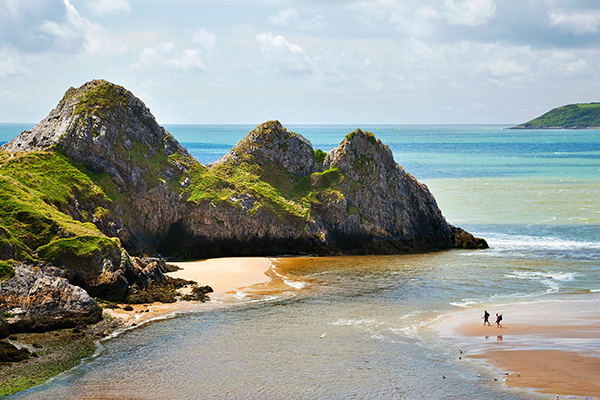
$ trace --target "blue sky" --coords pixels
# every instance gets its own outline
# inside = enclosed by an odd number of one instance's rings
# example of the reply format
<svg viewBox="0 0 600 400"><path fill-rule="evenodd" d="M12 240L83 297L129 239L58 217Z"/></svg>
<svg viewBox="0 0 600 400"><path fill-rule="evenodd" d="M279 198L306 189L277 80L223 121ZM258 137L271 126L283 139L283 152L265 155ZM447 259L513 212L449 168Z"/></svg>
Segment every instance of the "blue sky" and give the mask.
<svg viewBox="0 0 600 400"><path fill-rule="evenodd" d="M345 124L438 124L523 123L554 107L571 103L600 101L600 3L596 0L305 0L301 1L271 0L0 0L0 122L37 122L47 115L68 88L99 77L124 86L147 103L160 124L185 123L255 124L276 118L284 124L320 123Z"/></svg>

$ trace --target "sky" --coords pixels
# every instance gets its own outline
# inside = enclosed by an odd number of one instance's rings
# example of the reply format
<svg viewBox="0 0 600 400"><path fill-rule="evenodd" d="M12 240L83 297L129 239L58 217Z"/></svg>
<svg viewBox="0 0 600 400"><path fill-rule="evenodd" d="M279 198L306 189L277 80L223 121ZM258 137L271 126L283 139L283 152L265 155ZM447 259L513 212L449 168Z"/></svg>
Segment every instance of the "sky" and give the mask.
<svg viewBox="0 0 600 400"><path fill-rule="evenodd" d="M91 79L104 79L127 88L144 101L160 124L256 124L275 119L288 124L518 124L532 119L559 105L600 101L600 1L594 0L143 0L0 0L0 123L41 121L55 106L69 87L78 87Z"/></svg>

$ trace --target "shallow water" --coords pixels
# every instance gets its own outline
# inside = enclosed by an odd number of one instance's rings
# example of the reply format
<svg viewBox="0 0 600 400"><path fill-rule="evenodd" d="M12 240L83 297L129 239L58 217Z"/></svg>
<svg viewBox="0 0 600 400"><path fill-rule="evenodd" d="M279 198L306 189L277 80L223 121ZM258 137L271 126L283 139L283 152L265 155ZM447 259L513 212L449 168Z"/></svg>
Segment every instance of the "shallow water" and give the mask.
<svg viewBox="0 0 600 400"><path fill-rule="evenodd" d="M493 381L493 374L474 363L457 362L456 349L426 328L442 316L468 306L547 298L548 293L590 293L590 281L599 282L597 272L582 275L582 260L561 261L528 257L516 258L499 246L487 251L445 251L432 254L378 257L290 258L274 262L274 269L282 278L269 285L257 285L234 299L214 299L214 306L165 320L154 322L104 342L98 356L54 380L17 398L301 398L476 398L483 389L492 398L527 398L532 395L522 391L504 389L501 383Z"/></svg>
<svg viewBox="0 0 600 400"><path fill-rule="evenodd" d="M481 251L444 251L427 254L372 257L288 258L273 261L273 271L279 278L232 295L214 296L211 304L169 319L152 322L102 343L97 356L52 381L12 398L98 398L188 399L193 398L329 399L334 398L496 398L500 399L545 398L527 391L505 388L502 382L494 381L495 372L478 363L458 360L456 347L429 327L448 314L481 306L497 309L509 304L540 304L545 301L593 300L600 290L600 131L507 131L498 126L435 126L429 127L377 126L361 128L374 131L394 152L396 160L431 189L448 221L487 239L492 248ZM205 126L179 126L180 130L167 127L183 142L196 140L191 152L203 162L215 161L252 127L229 126L218 129ZM297 126L288 129L304 134L318 147L328 150L354 127ZM598 347L598 339L582 346L591 350ZM512 315L504 313L505 322L510 324Z"/></svg>

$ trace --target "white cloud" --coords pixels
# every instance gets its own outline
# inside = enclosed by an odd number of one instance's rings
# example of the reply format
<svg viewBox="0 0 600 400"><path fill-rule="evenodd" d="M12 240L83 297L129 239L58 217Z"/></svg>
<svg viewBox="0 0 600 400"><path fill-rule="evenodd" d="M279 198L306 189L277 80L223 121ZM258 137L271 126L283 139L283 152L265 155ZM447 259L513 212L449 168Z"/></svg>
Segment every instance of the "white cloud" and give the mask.
<svg viewBox="0 0 600 400"><path fill-rule="evenodd" d="M0 49L0 77L13 76L26 74L30 71L23 65L23 63L19 56L10 54L6 51Z"/></svg>
<svg viewBox="0 0 600 400"><path fill-rule="evenodd" d="M549 25L552 27L557 27L567 32L577 35L595 33L600 32L600 11L592 11L585 13L576 13L568 15L561 13L549 13Z"/></svg>
<svg viewBox="0 0 600 400"><path fill-rule="evenodd" d="M0 43L5 47L11 47L21 53L114 54L122 53L128 50L126 45L112 38L109 33L100 25L82 17L69 0L53 0L49 1L33 0L14 2L6 4L0 4Z"/></svg>
<svg viewBox="0 0 600 400"><path fill-rule="evenodd" d="M377 28L388 21L391 21L396 24L404 22L405 18L403 17L405 9L398 1L392 0L373 0L371 1L359 1L354 7L357 11L357 17L362 24L370 28Z"/></svg>
<svg viewBox="0 0 600 400"><path fill-rule="evenodd" d="M588 77L592 79L592 69L589 63L583 59L567 52L563 51L553 51L551 52L547 52L540 60L540 66L545 75L554 77L559 79L582 78Z"/></svg>
<svg viewBox="0 0 600 400"><path fill-rule="evenodd" d="M308 19L301 18L298 9L288 9L280 11L277 15L269 16L269 21L274 25L279 27L296 26L302 30L319 29L329 26L328 25L323 14L318 14Z"/></svg>
<svg viewBox="0 0 600 400"><path fill-rule="evenodd" d="M198 50L192 49L185 49L181 51L171 42L162 42L154 47L147 47L142 50L139 55L138 61L130 66L130 70L135 70L146 69L154 67L166 67L183 70L205 71L206 68L199 54Z"/></svg>
<svg viewBox="0 0 600 400"><path fill-rule="evenodd" d="M12 104L25 104L30 100L29 98L25 93L21 92L17 92L13 90L7 90L0 92L0 98L1 98L7 102L9 102Z"/></svg>
<svg viewBox="0 0 600 400"><path fill-rule="evenodd" d="M90 6L94 14L102 16L112 14L124 13L128 13L132 10L127 0L96 0L91 3Z"/></svg>
<svg viewBox="0 0 600 400"><path fill-rule="evenodd" d="M301 47L293 43L288 42L282 35L275 36L270 33L262 33L255 36L255 41L259 44L261 53L267 65L269 65L285 75L294 76L304 76L313 74L312 67L312 63Z"/></svg>
<svg viewBox="0 0 600 400"><path fill-rule="evenodd" d="M459 25L477 26L486 24L496 11L496 7L493 0L444 0L444 9L449 23Z"/></svg>
<svg viewBox="0 0 600 400"><path fill-rule="evenodd" d="M503 59L499 59L493 61L489 63L489 70L492 76L497 77L503 77L511 75L520 74L524 74L528 72L527 66L522 65L516 61L512 60Z"/></svg>
<svg viewBox="0 0 600 400"><path fill-rule="evenodd" d="M192 41L200 45L204 50L208 51L212 51L216 44L217 40L217 36L212 32L210 32L204 29L200 29L193 35Z"/></svg>

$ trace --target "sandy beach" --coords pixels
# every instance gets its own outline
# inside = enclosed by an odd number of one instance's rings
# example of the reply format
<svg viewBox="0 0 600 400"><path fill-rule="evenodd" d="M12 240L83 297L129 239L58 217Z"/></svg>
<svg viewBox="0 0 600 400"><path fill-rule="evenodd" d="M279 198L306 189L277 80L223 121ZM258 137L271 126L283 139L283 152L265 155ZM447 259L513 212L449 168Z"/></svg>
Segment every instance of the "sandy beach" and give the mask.
<svg viewBox="0 0 600 400"><path fill-rule="evenodd" d="M239 257L235 258L219 258L187 262L172 262L183 269L167 274L168 276L196 281L199 285L210 285L215 292L208 295L212 298L229 293L233 293L237 290L259 284L268 282L271 278L268 274L272 265L268 258L250 257ZM110 316L121 319L128 326L137 325L146 321L169 315L178 312L184 312L203 307L207 307L211 303L200 303L193 301L178 301L174 303L163 303L141 304L132 305L133 311L126 311L122 309L105 309ZM185 293L187 289L183 288L180 292Z"/></svg>
<svg viewBox="0 0 600 400"><path fill-rule="evenodd" d="M195 281L202 285L208 285L212 287L215 294L228 292L241 288L269 281L269 276L265 274L271 269L271 264L268 258L252 257L238 257L234 258L219 258L187 262L175 262L171 263L183 269L166 274L174 278L181 278Z"/></svg>
<svg viewBox="0 0 600 400"><path fill-rule="evenodd" d="M462 356L468 359L479 360L495 370L499 375L497 379L502 380L510 387L530 388L538 392L565 396L600 397L600 382L597 375L600 370L600 303L597 295L562 300L524 303L466 310L457 314L445 317L434 326L439 334L455 343L460 349ZM485 308L492 314L490 318L491 326L484 326L482 318ZM496 311L503 314L502 328L494 324Z"/></svg>

